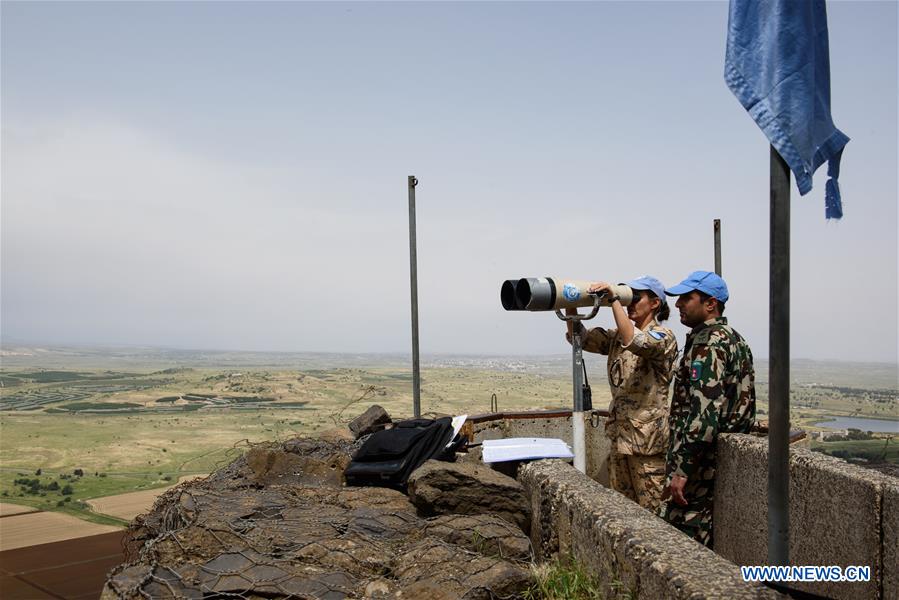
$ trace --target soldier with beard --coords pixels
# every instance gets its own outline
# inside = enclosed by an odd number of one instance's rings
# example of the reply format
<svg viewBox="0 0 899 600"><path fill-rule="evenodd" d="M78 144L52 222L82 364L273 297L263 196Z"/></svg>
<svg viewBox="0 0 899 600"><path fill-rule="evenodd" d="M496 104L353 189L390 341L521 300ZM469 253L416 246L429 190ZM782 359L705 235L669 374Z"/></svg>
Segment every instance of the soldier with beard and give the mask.
<svg viewBox="0 0 899 600"><path fill-rule="evenodd" d="M748 433L755 420L756 402L752 353L745 340L728 323L722 314L729 295L726 283L715 272L695 271L677 286L664 290L667 295L679 297L676 303L682 324L693 328L687 336L682 358L676 371L669 421L669 442L666 461L666 485L663 498L671 498L660 507L659 514L673 525L710 548L713 540L712 521L716 464L716 441L719 433Z"/></svg>

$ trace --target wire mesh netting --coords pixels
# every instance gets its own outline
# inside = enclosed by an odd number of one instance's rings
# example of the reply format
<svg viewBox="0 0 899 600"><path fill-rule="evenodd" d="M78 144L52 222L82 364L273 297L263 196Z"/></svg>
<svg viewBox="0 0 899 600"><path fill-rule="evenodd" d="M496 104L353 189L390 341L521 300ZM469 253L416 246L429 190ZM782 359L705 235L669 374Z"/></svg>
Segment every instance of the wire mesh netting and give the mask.
<svg viewBox="0 0 899 600"><path fill-rule="evenodd" d="M161 495L151 512L133 521L125 541L126 563L112 570L102 598L364 598L509 598L518 596L531 581L528 567L532 554L528 538L516 526L493 515L446 515L422 519L406 495L390 489L341 487L341 474L355 447L352 443L297 439L280 444L259 445L206 480L184 484Z"/></svg>

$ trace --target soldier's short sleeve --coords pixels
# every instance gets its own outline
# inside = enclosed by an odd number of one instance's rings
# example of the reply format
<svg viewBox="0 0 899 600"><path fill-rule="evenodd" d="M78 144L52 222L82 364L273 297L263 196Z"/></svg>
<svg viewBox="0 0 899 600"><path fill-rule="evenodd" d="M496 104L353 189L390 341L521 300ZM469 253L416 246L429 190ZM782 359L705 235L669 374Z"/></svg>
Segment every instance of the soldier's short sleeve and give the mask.
<svg viewBox="0 0 899 600"><path fill-rule="evenodd" d="M720 343L695 344L688 365L690 379L689 394L690 409L680 435L680 443L672 457L673 474L689 478L695 471L700 458L704 453L709 451L716 440L718 429L718 414L719 400L723 394L723 377L727 362L727 351L725 345Z"/></svg>
<svg viewBox="0 0 899 600"><path fill-rule="evenodd" d="M579 328L582 338L582 348L584 351L606 355L609 353L611 343L617 335L617 329L613 329L607 330L601 327L588 330L587 331L581 323L575 323L575 331ZM571 337L566 334L567 341L571 344Z"/></svg>
<svg viewBox="0 0 899 600"><path fill-rule="evenodd" d="M673 361L677 354L677 343L674 334L666 328L653 327L646 331L640 330L635 328L633 340L625 348L629 351L637 355L645 358L654 359L662 358L668 356Z"/></svg>

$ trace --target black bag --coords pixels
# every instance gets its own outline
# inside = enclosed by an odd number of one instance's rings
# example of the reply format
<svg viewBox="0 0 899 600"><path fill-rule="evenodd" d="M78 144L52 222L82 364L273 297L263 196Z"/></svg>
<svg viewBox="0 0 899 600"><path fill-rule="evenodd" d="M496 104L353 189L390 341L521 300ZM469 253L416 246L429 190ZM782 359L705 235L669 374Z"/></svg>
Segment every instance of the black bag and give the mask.
<svg viewBox="0 0 899 600"><path fill-rule="evenodd" d="M455 450L459 442L447 448L453 433L452 420L448 416L436 420L423 418L401 421L394 424L393 428L373 433L361 446L344 472L346 483L351 486L376 486L403 489L411 473L428 459L435 458L446 459L455 457Z"/></svg>

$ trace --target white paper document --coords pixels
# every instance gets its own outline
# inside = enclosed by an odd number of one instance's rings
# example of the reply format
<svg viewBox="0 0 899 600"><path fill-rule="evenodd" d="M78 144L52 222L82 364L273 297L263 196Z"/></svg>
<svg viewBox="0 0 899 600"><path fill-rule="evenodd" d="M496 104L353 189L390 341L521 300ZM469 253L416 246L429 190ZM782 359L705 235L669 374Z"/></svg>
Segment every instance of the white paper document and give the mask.
<svg viewBox="0 0 899 600"><path fill-rule="evenodd" d="M484 463L489 463L546 458L573 458L573 454L570 448L563 440L555 438L509 438L497 440L485 440L482 445L482 459Z"/></svg>

